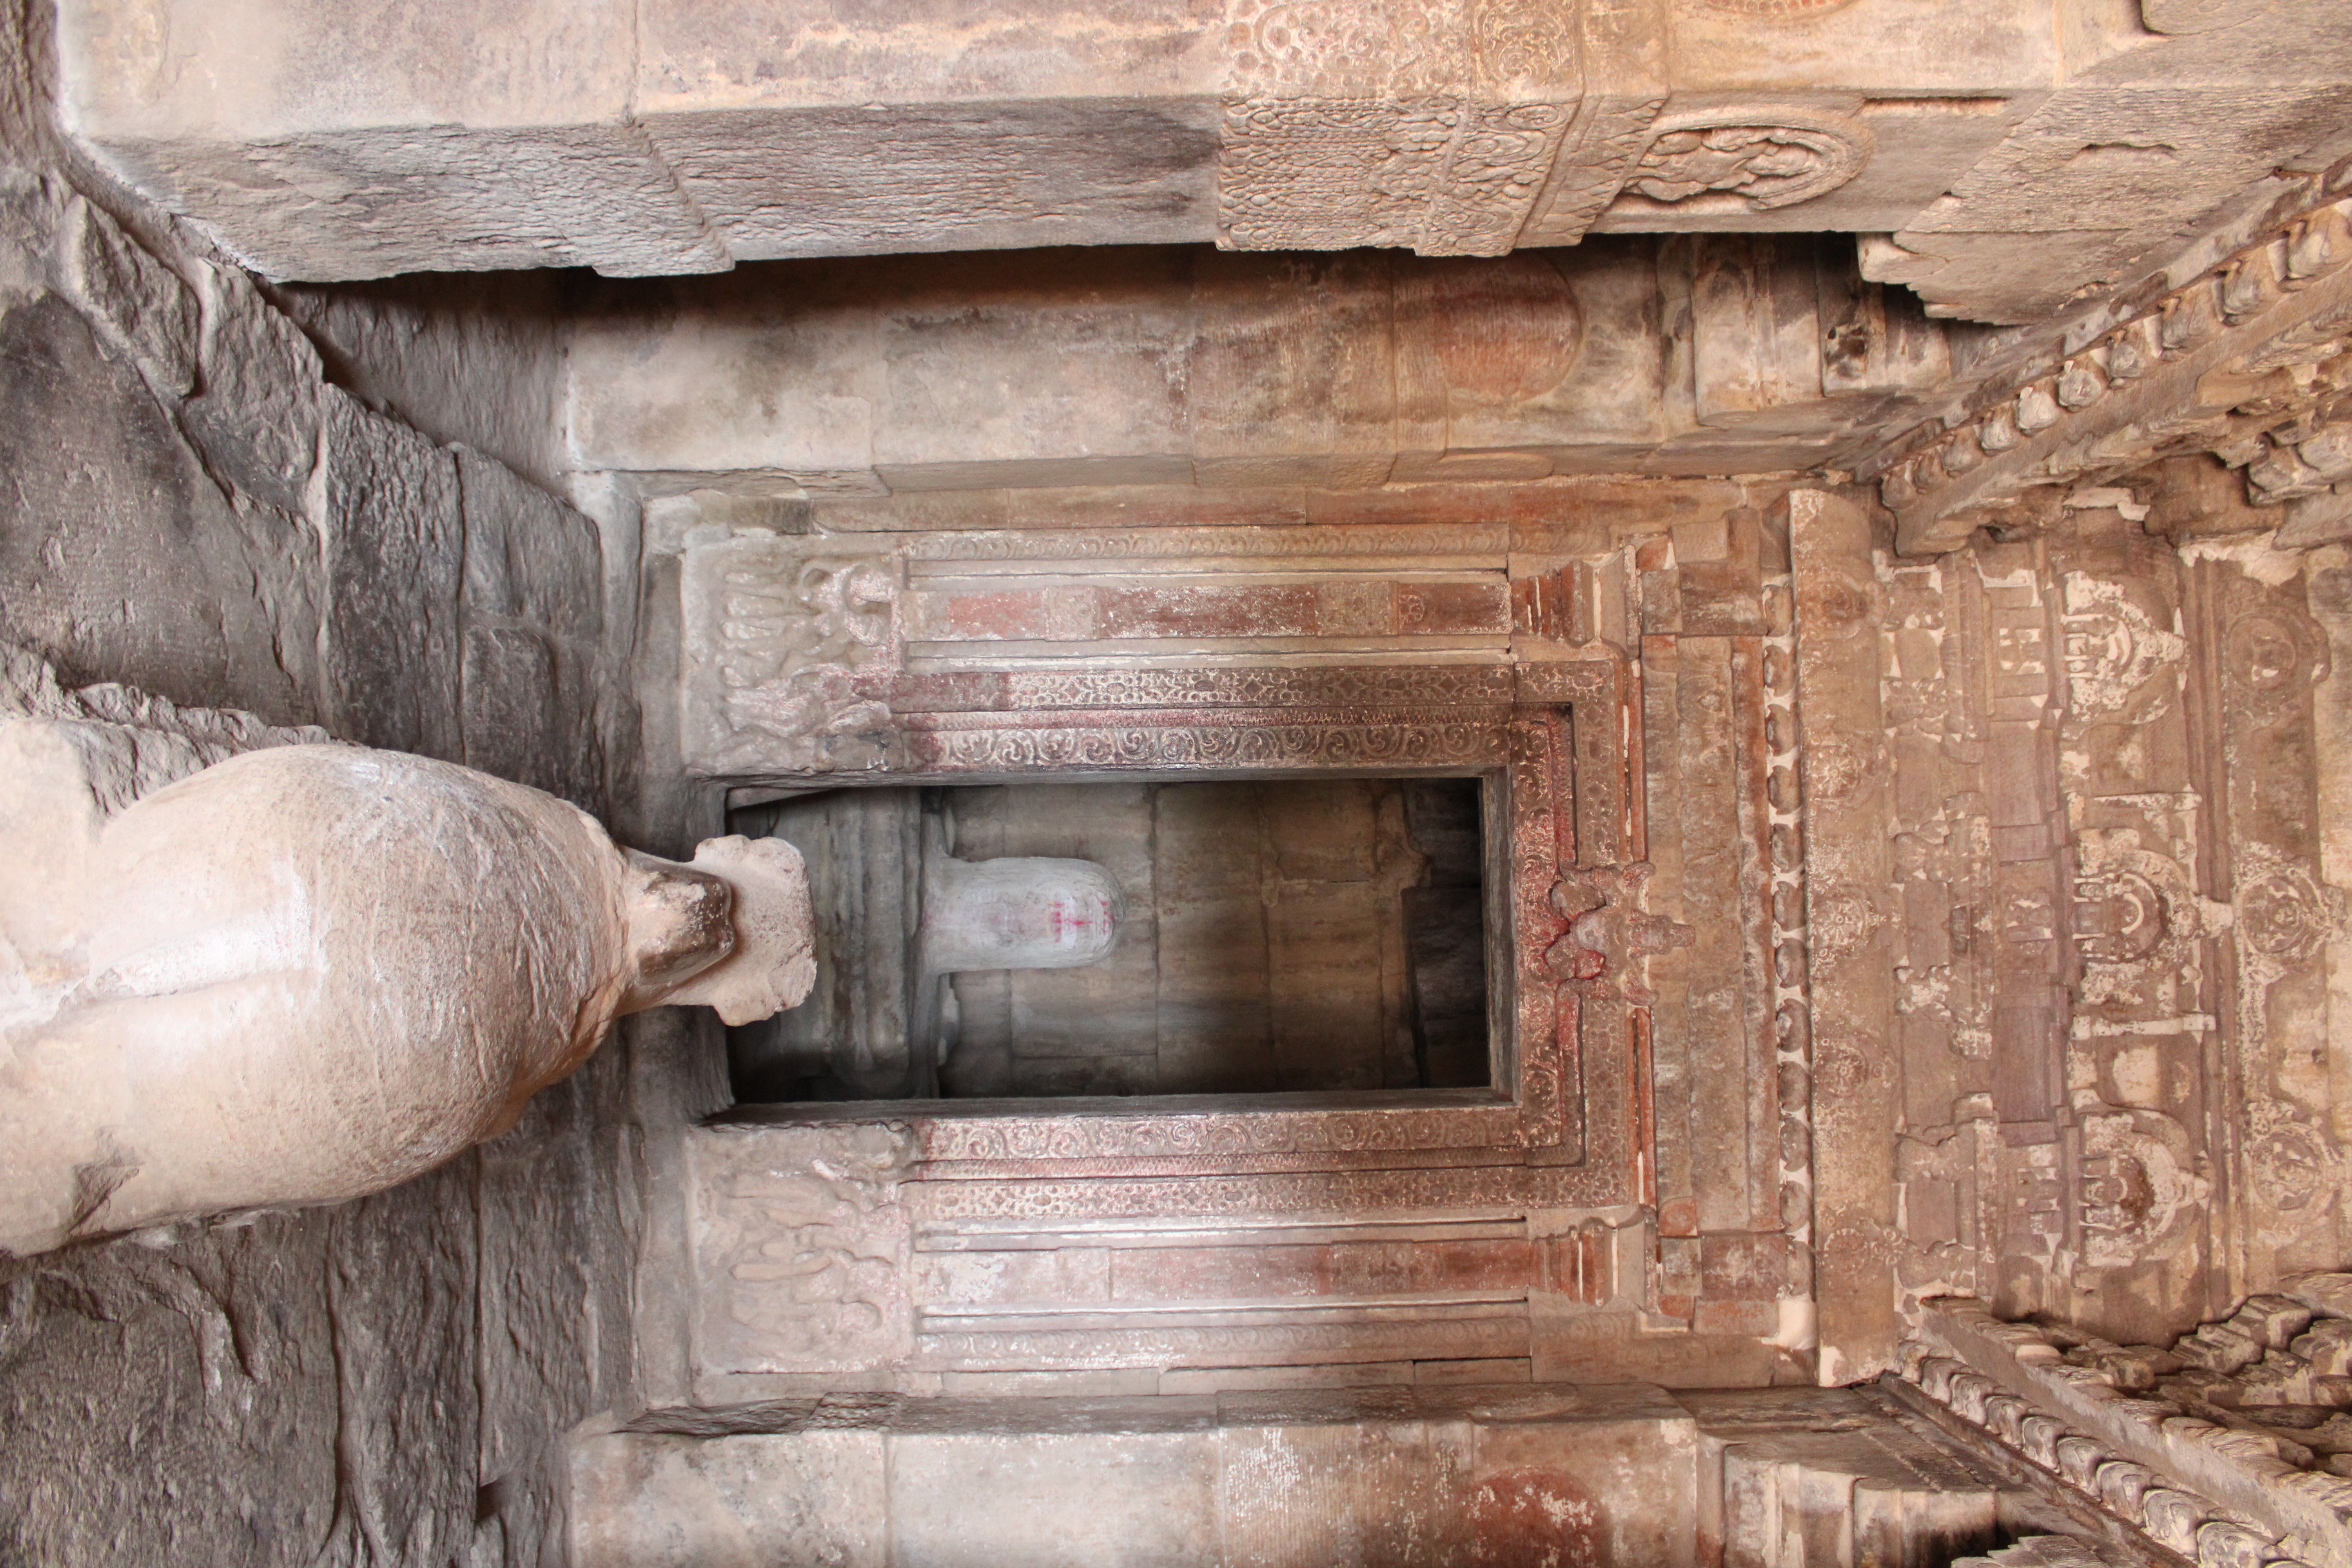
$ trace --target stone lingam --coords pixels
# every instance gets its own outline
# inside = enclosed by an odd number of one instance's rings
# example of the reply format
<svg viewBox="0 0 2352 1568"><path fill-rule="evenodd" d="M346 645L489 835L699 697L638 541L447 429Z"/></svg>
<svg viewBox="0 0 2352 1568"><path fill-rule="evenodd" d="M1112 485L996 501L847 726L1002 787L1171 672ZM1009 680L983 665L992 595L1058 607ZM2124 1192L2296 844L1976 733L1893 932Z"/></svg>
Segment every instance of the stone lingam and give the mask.
<svg viewBox="0 0 2352 1568"><path fill-rule="evenodd" d="M982 854L971 859L959 858L952 789L846 788L810 793L773 805L763 841L792 841L803 855L814 895L816 982L807 1005L774 1017L762 1027L732 1031L730 1058L739 1096L748 1101L927 1099L941 1092L940 1069L955 1053L962 1026L951 977L969 972L1082 967L1110 956L1125 927L1126 896L1104 866L1078 858Z"/></svg>
<svg viewBox="0 0 2352 1568"><path fill-rule="evenodd" d="M244 752L127 802L116 773L131 765L123 735L101 726L0 717L0 1250L32 1254L80 1239L222 1214L340 1201L399 1184L512 1125L531 1094L578 1068L619 1016L664 1003L705 1003L738 1025L801 1002L814 980L808 885L799 853L781 839L712 838L684 865L619 847L588 815L550 795L442 762L342 745L302 744Z"/></svg>
<svg viewBox="0 0 2352 1568"><path fill-rule="evenodd" d="M916 941L917 1018L934 1037L920 1053L924 1086L935 1089L938 1068L946 1063L959 1040L961 1021L950 975L972 971L1085 967L1103 961L1115 947L1125 915L1124 893L1108 871L1092 861L1065 858L1008 857L974 863L950 855L943 815L928 815L923 825L922 901Z"/></svg>

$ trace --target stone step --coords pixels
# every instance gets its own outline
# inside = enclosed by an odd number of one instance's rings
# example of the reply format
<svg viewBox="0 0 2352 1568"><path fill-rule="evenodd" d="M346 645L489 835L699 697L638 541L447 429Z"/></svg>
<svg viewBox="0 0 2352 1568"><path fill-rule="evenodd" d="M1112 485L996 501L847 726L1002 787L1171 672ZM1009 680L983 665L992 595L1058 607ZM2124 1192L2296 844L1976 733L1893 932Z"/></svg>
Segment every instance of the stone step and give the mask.
<svg viewBox="0 0 2352 1568"><path fill-rule="evenodd" d="M1987 1554L1954 1560L1949 1568L2111 1568L2107 1561L2081 1540L2057 1535L2030 1536Z"/></svg>
<svg viewBox="0 0 2352 1568"><path fill-rule="evenodd" d="M1958 1555L1987 1549L2000 1538L2004 1485L1958 1452L1858 1391L1788 1389L1730 1394L1683 1395L1698 1417L1703 1444L1702 1483L1720 1492L1719 1533L1722 1568L1944 1568Z"/></svg>
<svg viewBox="0 0 2352 1568"><path fill-rule="evenodd" d="M1951 1465L1936 1477L1895 1475L1884 1451L1872 1452L1871 1434L1841 1434L1853 1450L1845 1455L1788 1457L1759 1446L1737 1446L1724 1458L1725 1568L1850 1568L1865 1563L1893 1568L1943 1568L1954 1553L1979 1547L1997 1536L1998 1488Z"/></svg>

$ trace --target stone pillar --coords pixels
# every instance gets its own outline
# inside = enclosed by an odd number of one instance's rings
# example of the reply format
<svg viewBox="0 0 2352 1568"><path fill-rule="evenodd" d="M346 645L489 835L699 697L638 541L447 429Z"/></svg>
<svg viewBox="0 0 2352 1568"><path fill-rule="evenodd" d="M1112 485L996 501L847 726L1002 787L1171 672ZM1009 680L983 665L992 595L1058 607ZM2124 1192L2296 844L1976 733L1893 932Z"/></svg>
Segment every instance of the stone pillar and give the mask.
<svg viewBox="0 0 2352 1568"><path fill-rule="evenodd" d="M1815 1155L1814 1213L1821 1382L1838 1384L1872 1376L1891 1367L1898 1336L1892 1250L1896 1218L1893 1156L1901 1088L1893 1046L1894 993L1889 924L1892 879L1885 753L1880 704L1879 602L1870 517L1859 507L1827 492L1800 489L1787 502L1794 580L1808 887L1805 904L1813 1029Z"/></svg>

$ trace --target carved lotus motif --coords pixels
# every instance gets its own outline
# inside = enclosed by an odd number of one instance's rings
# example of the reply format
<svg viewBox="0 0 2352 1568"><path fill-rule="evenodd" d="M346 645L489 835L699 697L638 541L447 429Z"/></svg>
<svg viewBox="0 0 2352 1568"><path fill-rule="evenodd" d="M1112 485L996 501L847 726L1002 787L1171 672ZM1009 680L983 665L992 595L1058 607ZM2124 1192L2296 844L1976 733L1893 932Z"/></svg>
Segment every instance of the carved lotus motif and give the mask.
<svg viewBox="0 0 2352 1568"><path fill-rule="evenodd" d="M1814 799L1825 804L1841 802L1851 798L1874 773L1875 746L1866 749L1833 735L1811 745L1803 758L1805 789Z"/></svg>

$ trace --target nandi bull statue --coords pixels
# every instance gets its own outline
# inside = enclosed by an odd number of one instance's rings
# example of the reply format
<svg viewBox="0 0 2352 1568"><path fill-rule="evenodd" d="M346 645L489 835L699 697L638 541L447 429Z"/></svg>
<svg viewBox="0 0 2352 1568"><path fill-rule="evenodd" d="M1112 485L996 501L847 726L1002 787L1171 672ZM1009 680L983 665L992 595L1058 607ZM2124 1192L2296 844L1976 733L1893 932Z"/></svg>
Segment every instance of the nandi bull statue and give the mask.
<svg viewBox="0 0 2352 1568"><path fill-rule="evenodd" d="M731 1024L760 1019L803 999L814 979L808 886L799 854L782 840L709 839L686 865L618 847L593 819L555 797L442 762L337 744L273 745L239 753L74 710L48 680L49 711L0 713L0 1249L19 1254L184 1219L343 1200L401 1183L511 1125L532 1093L579 1067L618 1016L663 1003L708 1003Z"/></svg>

